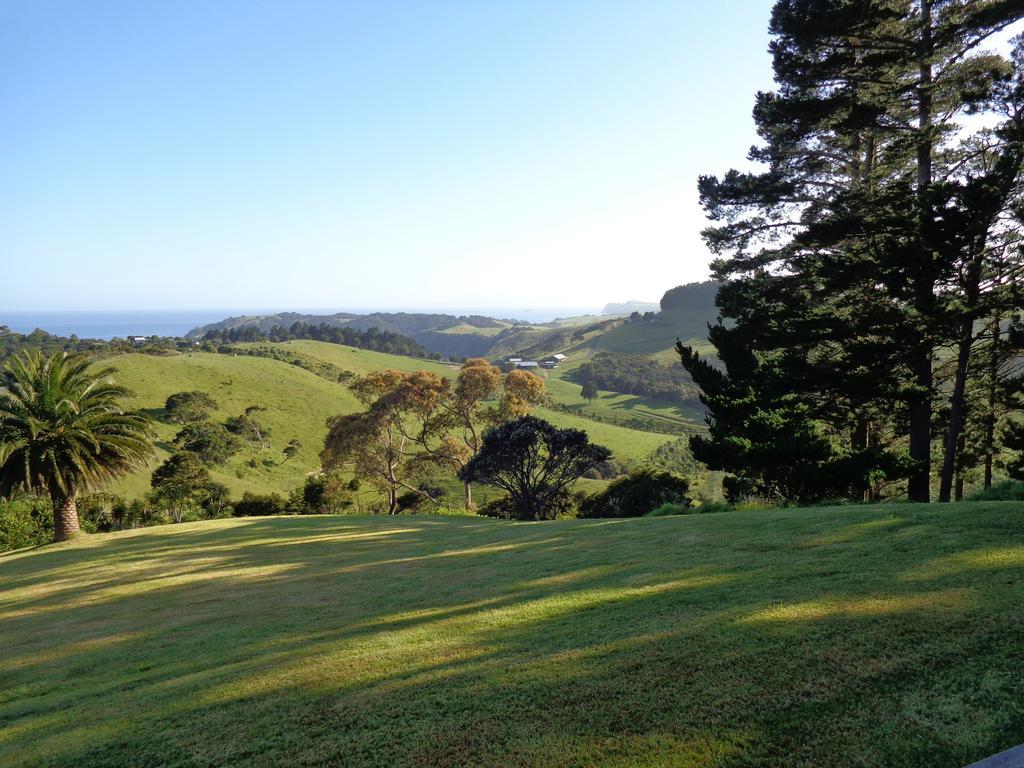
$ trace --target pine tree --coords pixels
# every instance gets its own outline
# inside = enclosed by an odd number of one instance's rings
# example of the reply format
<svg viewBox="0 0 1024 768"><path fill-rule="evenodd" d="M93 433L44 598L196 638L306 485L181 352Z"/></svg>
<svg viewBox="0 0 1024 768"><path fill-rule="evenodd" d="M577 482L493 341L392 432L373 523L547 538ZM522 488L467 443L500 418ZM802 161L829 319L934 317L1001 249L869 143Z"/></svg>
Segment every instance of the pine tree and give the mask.
<svg viewBox="0 0 1024 768"><path fill-rule="evenodd" d="M771 360L775 385L751 383L742 364L735 371L719 349L726 376L748 398L771 397L780 386L799 398L818 434L834 444L845 438L848 446L815 460L822 468L841 460L864 471L865 493L871 493L869 478L904 470L910 499L926 502L930 494L936 354L943 345L957 342L984 305L969 289L984 282L984 260L1015 198L1020 173L1016 73L1021 65L980 51L985 40L1020 16L1017 4L998 0L869 3L858 0L779 0L770 22L777 91L759 95L754 115L763 144L749 153L766 170L700 179L701 200L716 225L704 237L716 255L715 277L744 287L722 289L719 302L724 319L711 335L714 341L733 335L762 369ZM719 424L723 386L709 405L713 443L748 439L749 423ZM961 117L967 112L1003 115L998 131L964 135ZM954 388L947 442L958 446L963 414L963 386ZM778 301L779 280L801 301ZM683 362L699 382L694 357L683 354ZM898 447L905 443L912 462L900 461ZM755 305L739 307L730 297L738 295ZM997 135L999 147L982 144ZM730 349L734 362L745 357Z"/></svg>

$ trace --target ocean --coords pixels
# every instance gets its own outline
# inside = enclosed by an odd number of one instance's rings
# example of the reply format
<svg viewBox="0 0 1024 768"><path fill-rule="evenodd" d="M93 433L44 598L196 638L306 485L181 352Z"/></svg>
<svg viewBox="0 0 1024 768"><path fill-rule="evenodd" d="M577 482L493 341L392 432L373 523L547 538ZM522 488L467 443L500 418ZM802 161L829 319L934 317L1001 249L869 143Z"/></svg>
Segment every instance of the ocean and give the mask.
<svg viewBox="0 0 1024 768"><path fill-rule="evenodd" d="M74 334L81 338L108 339L135 335L180 337L197 327L234 316L256 314L267 314L283 310L210 309L206 310L93 310L71 311L54 310L40 311L5 311L0 308L0 325L6 325L14 332L28 333L38 328L55 335L66 336ZM332 314L339 311L348 311L364 314L375 311L386 312L423 312L461 315L478 314L494 317L518 319L534 323L547 322L559 317L567 317L588 313L585 309L574 308L551 309L470 309L383 309L377 310L361 308L357 310L311 309L293 310L305 314Z"/></svg>

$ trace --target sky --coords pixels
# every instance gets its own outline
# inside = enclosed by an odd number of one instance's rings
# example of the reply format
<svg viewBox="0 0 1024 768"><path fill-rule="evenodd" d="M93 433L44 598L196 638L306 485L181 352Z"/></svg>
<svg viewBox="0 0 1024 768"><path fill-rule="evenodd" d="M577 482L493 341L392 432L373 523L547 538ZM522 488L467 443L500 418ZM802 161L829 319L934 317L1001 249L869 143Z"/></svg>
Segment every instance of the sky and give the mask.
<svg viewBox="0 0 1024 768"><path fill-rule="evenodd" d="M71 309L267 308L284 309L600 308L609 301L656 300L673 285L706 278L709 256L698 235L705 223L696 194L697 176L741 165L755 138L751 111L755 92L772 86L767 29L771 0L493 0L237 1L0 0L0 310Z"/></svg>

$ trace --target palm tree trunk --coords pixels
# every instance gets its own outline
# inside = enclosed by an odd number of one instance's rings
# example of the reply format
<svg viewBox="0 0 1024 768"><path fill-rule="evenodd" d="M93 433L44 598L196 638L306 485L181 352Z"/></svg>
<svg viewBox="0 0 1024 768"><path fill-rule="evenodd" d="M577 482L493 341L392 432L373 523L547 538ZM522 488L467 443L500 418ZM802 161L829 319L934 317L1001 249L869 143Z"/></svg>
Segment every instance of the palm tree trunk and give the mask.
<svg viewBox="0 0 1024 768"><path fill-rule="evenodd" d="M78 516L75 492L65 495L57 495L53 497L54 527L54 542L65 541L75 537L81 533Z"/></svg>

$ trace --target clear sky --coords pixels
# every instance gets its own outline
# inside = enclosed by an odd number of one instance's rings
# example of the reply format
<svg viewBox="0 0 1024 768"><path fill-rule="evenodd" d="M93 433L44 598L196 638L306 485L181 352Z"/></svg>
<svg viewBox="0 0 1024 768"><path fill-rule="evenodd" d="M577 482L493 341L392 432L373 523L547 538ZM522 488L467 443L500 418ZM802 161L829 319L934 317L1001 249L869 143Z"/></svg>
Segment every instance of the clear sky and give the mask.
<svg viewBox="0 0 1024 768"><path fill-rule="evenodd" d="M704 220L697 202L696 176L738 165L755 139L750 113L755 92L771 86L767 28L771 0L426 0L392 1L134 0L0 0L0 309L279 308L417 308L594 307L628 299L655 300L672 285L706 277L708 256L698 236Z"/></svg>

